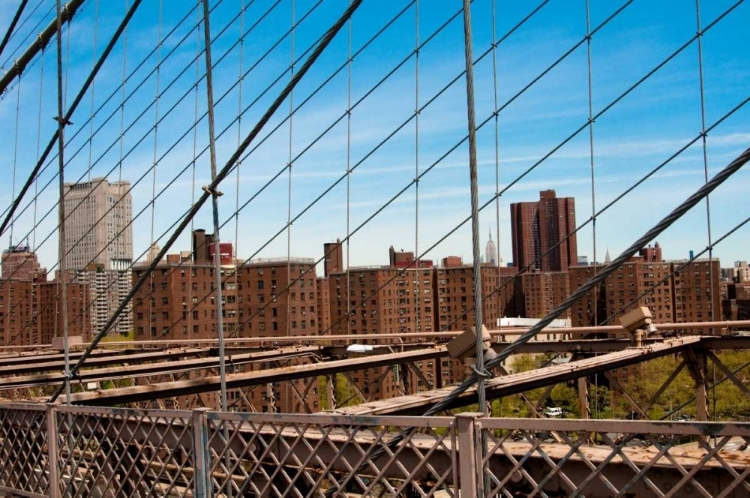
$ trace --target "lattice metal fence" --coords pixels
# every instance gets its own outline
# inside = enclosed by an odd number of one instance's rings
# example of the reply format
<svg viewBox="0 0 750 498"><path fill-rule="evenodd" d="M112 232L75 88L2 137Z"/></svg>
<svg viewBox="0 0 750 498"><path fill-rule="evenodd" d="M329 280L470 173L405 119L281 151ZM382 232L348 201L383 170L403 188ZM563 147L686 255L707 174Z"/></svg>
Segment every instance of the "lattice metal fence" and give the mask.
<svg viewBox="0 0 750 498"><path fill-rule="evenodd" d="M445 497L458 496L455 490L458 480L458 461L455 418L449 417L400 417L374 418L319 415L281 415L218 413L208 412L207 417L208 448L211 465L209 476L211 489L223 496L348 496L378 496ZM397 438L404 438L394 449L388 445Z"/></svg>
<svg viewBox="0 0 750 498"><path fill-rule="evenodd" d="M487 496L668 496L743 497L750 493L750 454L747 450L750 439L750 426L746 424L730 424L715 422L691 423L651 422L647 421L492 419L475 419L482 433L487 439L487 450L482 461Z"/></svg>
<svg viewBox="0 0 750 498"><path fill-rule="evenodd" d="M0 408L0 492L23 493L27 496L46 496L50 482L48 470L49 445L48 430L48 412L44 405L20 404L3 404Z"/></svg>
<svg viewBox="0 0 750 498"><path fill-rule="evenodd" d="M313 497L334 496L399 497L632 496L743 497L750 493L750 423L527 419L494 419L471 413L448 417L363 417L328 415L256 414L211 412L204 409L189 411L136 410L25 404L0 404L0 494L59 497L174 496L214 496Z"/></svg>

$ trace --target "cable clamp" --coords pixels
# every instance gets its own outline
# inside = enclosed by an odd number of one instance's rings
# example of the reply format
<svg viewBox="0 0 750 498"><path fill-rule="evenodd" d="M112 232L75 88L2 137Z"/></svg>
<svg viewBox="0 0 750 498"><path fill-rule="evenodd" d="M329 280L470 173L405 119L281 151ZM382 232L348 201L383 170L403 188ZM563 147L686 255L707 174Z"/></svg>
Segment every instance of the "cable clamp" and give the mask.
<svg viewBox="0 0 750 498"><path fill-rule="evenodd" d="M493 378L492 374L485 369L483 367L483 371L480 372L476 367L477 366L473 365L472 369L476 375L485 379Z"/></svg>
<svg viewBox="0 0 750 498"><path fill-rule="evenodd" d="M219 197L223 196L223 192L219 191L214 188L213 189L208 186L203 186L202 189L203 190L213 196Z"/></svg>
<svg viewBox="0 0 750 498"><path fill-rule="evenodd" d="M70 125L74 124L72 122L65 118L61 118L58 116L56 116L52 118L59 123L63 124L61 125L63 126Z"/></svg>
<svg viewBox="0 0 750 498"><path fill-rule="evenodd" d="M63 371L62 374L66 379L71 380L75 378L77 376L70 371Z"/></svg>

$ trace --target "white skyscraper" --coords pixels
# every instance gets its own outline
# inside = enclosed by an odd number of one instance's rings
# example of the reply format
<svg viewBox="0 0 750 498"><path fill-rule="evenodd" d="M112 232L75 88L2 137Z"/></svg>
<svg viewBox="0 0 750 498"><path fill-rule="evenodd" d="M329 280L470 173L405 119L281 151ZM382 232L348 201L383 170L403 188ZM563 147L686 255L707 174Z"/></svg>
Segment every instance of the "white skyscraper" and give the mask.
<svg viewBox="0 0 750 498"><path fill-rule="evenodd" d="M101 330L132 287L130 266L133 258L132 241L132 201L129 181L109 183L106 178L96 178L86 182L65 184L64 213L67 217L65 223L65 248L67 269L77 282L89 284L93 307L91 311L92 326L94 335ZM127 335L132 330L132 314L129 305L109 332Z"/></svg>
<svg viewBox="0 0 750 498"><path fill-rule="evenodd" d="M130 182L126 181L110 183L106 178L95 178L87 182L65 184L64 208L66 217L65 226L65 236L66 268L70 270L81 270L93 263L100 265L106 270L126 269L132 262L132 199L129 192Z"/></svg>
<svg viewBox="0 0 750 498"><path fill-rule="evenodd" d="M497 258L497 248L492 238L492 233L490 227L489 235L489 239L486 245L485 252L485 262L491 263L493 265L498 265Z"/></svg>

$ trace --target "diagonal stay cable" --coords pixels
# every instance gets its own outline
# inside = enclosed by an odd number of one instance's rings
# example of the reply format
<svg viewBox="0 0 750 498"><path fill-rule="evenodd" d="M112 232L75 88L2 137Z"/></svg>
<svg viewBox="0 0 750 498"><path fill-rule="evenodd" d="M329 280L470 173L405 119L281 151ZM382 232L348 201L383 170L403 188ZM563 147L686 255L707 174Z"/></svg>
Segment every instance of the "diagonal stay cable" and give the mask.
<svg viewBox="0 0 750 498"><path fill-rule="evenodd" d="M158 46L155 46L127 76L120 83L88 118L68 140L68 146L78 137L100 112L137 73L150 59L157 52ZM149 80L152 75L162 67L165 63L182 45L192 32L200 26L196 23L180 40L173 44L172 49L162 59L131 91L122 104L127 103L142 86ZM66 161L66 166L71 163L86 146L90 144L94 137L118 114L119 106L100 123L98 127ZM162 41L162 45L185 23L196 8L197 4L169 31ZM54 154L46 166L39 171L37 177L38 179L57 158ZM18 216L22 215L34 201L33 198L21 211ZM41 193L55 180L56 174L42 188ZM213 6L214 10L224 0L220 0ZM4 216L8 211L7 207L0 216ZM186 67L176 78L182 75L187 69ZM43 157L42 162L47 158ZM92 164L89 169L93 168Z"/></svg>
<svg viewBox="0 0 750 498"><path fill-rule="evenodd" d="M398 192L382 205L357 228L347 236L341 242L352 236L383 211L413 185L432 170L466 141L469 136L465 136L442 155L419 175L408 183ZM400 268L401 272L388 279L380 286L355 306L354 310L359 308L370 299L376 295L406 270L410 268L472 218L468 217L412 261L404 267ZM498 111L499 112L504 109L530 88L545 75L575 50L569 50L543 71L528 84L506 102ZM524 176L540 164L587 126L587 124L580 128L538 162L523 173ZM648 75L628 89L597 115L597 117L610 109L655 71L653 71ZM412 119L413 115L363 158L355 167L359 165L402 128ZM592 34L602 28L634 1L630 0L625 3L595 29ZM298 214L292 222L300 217L337 184L335 183ZM343 320L351 316L353 310L351 309L322 333L324 334L331 330ZM306 275L312 269L308 269L296 280L278 293L283 295L291 286ZM477 126L478 131L494 118L494 112ZM461 75L459 75L436 95L427 105L450 86L457 81ZM494 197L479 208L479 212L489 205L494 199ZM586 40L585 36L582 41L577 43L574 47L579 47ZM479 59L491 53L489 48ZM274 237L284 232L282 228ZM315 263L320 263L328 254ZM250 317L256 316L260 310ZM504 193L507 188L498 194ZM342 176L339 181L346 177ZM265 309L266 305L260 309ZM269 243L268 241L263 247Z"/></svg>
<svg viewBox="0 0 750 498"><path fill-rule="evenodd" d="M130 222L129 222L112 238L116 239L124 233L143 213L147 211L149 207L177 181L181 175L191 167L195 163L195 158L177 174L152 198L151 202L143 207ZM130 193L148 174L151 170L173 150L174 150L184 137L191 130L187 130L185 134L176 141L172 145L148 170L146 170L136 182L132 183L130 188L126 193ZM105 288L90 302L88 307L82 311L84 313L89 308L93 307L99 297L106 295L110 288L116 284L116 281L113 281ZM107 211L86 233L88 233L99 223L106 218L107 214L116 207L111 205ZM162 233L158 240L160 240L169 234L171 230L175 227L180 218ZM317 4L310 9L298 22L297 25L310 15L315 8L323 1L319 0ZM286 72L285 70L281 75L264 90L263 94L269 91L281 78ZM268 55L273 50L272 46L260 59L245 74L249 73L252 69L258 65L260 61ZM105 251L106 251L108 246L105 246L95 255L90 263L93 263L95 259ZM299 61L314 48L316 44L312 44L300 57ZM261 97L257 97L243 112L244 115ZM135 267L139 258L136 258L126 270L129 270ZM275 48L290 32L286 32L274 45ZM225 52L216 64L220 63L230 52ZM230 124L218 135L220 136L230 129ZM40 246L50 238L52 234L51 232L40 244ZM260 21L259 19L245 34L249 33ZM217 102L227 96L231 90L231 87ZM79 314L69 323L72 323L83 315ZM74 244L74 246L81 242L86 234ZM148 253L148 249L141 254L141 257ZM83 201L71 210L71 214ZM142 142L148 135L148 133L141 138ZM129 155L135 147L135 146L125 155ZM49 210L47 214L48 216L54 208ZM111 169L113 170L117 168L117 164ZM195 129L195 123L191 128ZM183 215L187 215L188 209ZM269 13L267 11L263 17ZM322 37L317 40L318 41L322 40ZM160 119L164 119L165 115ZM55 265L50 269L54 269ZM277 0L276 4L280 3ZM170 112L176 105L169 111Z"/></svg>
<svg viewBox="0 0 750 498"><path fill-rule="evenodd" d="M336 74L346 67L346 62L342 66L324 81L291 113L260 141L260 145L271 136L275 132L296 112L303 106L310 101L312 97L318 93L321 89L331 81ZM403 15L414 2L412 2L407 6L393 18L389 21L358 50L357 54L361 53L366 48L371 45L372 42L394 23L397 18ZM185 262L183 261L178 264L170 268L170 272L162 280L162 284L168 275L182 267ZM234 218L237 213L243 209L248 203L244 203L246 205L240 208L219 227L222 228ZM462 11L458 11L458 13L453 16L436 31L434 35L439 31L445 28L450 21L458 15ZM389 72L387 77L393 74L397 68L402 66L408 59L408 57L396 66L396 68ZM192 311L198 305L205 301L210 295L210 293L203 296L203 298L198 302L195 305L190 311ZM273 179L278 178L289 166L288 164L275 175ZM254 198L271 183L268 183L254 194L252 198ZM180 322L175 322L165 331L163 331L162 336L179 323ZM298 155L291 163L292 163L308 150L311 147L308 147ZM382 80L367 94L369 95L375 88L381 84L383 80ZM255 256L256 253L245 261L246 263ZM197 157L203 154L207 149L205 148ZM248 154L252 153L258 147L253 148ZM333 128L333 124L326 132ZM544 0L543 4L548 2L548 0ZM453 82L457 81L459 78L458 76ZM226 131L233 122L224 130ZM481 59L480 57L476 62L478 63ZM320 140L321 136L314 141ZM151 296L150 292L146 297ZM447 87L442 90L444 91L449 87ZM434 101L437 96L431 100ZM345 112L342 116L346 116ZM282 77L280 76L277 81ZM285 227L282 232L286 229Z"/></svg>
<svg viewBox="0 0 750 498"><path fill-rule="evenodd" d="M360 166L373 154L403 128L420 112L421 112L435 101L446 91L461 78L465 71L463 71L441 89L419 109L407 119L369 152L350 169L353 170ZM432 169L448 155L453 150L460 145L460 141L453 149L444 155L429 168L423 172L420 176L409 184L403 189L387 204L383 206L353 232L349 234L349 238L360 229L398 197L411 187L412 184ZM295 222L334 188L347 177L345 173L341 177L325 190L292 219L291 223ZM512 28L496 43L496 45L505 40L539 11L550 0L545 0L535 8L535 9ZM285 231L286 227L283 227L270 239L265 242L265 243L241 264L245 264L249 262L261 251L277 237ZM277 294L281 295L288 291L293 285L305 276L311 271L312 267L301 273L299 277L291 282ZM240 209L241 211L251 201L258 196L261 191L269 186L271 182L267 182L261 189L251 196L250 200L243 205ZM245 321L238 325L238 331L261 311L265 309L268 303ZM492 48L489 48L480 56L475 60L474 65L478 64L482 59L492 52ZM442 29L446 26L454 19L460 15L462 11L460 10L446 21L438 30ZM209 297L211 293L208 293L188 311L192 311ZM387 77L404 64L411 55L397 65L396 68L388 73ZM292 162L293 163L312 146L310 145L302 150ZM172 328L178 324L179 320L171 325L167 330L162 333L162 336L169 332ZM278 178L288 166L288 164L276 174L272 180ZM366 93L368 95L385 80L381 79L371 90ZM436 35L437 31L426 39L422 46ZM326 254L314 264L318 265L329 254ZM238 210L234 215L226 220L224 224L229 223L234 216L240 211ZM346 116L346 112L336 121L338 122ZM325 133L334 127L335 123L328 128ZM529 87L525 87L520 93L525 92ZM324 135L320 135L315 141L319 140ZM180 267L180 263L173 271ZM340 69L346 67L344 64ZM555 64L560 63L559 59ZM225 281L229 279L229 275ZM355 106L360 102L359 100Z"/></svg>
<svg viewBox="0 0 750 498"><path fill-rule="evenodd" d="M29 0L21 0L21 1L11 22L3 38L0 42L0 56L1 56L8 42L13 34L17 24Z"/></svg>
<svg viewBox="0 0 750 498"><path fill-rule="evenodd" d="M695 254L686 261L683 262L672 271L667 274L663 279L654 284L611 315L600 324L603 326L610 322L621 313L644 297L651 294L660 286L668 282L674 276L678 274L703 255L712 251L720 243L750 222L750 217L747 217L701 251Z"/></svg>
<svg viewBox="0 0 750 498"><path fill-rule="evenodd" d="M534 337L575 302L617 270L621 265L632 257L635 253L669 227L720 185L735 173L750 160L750 148L747 149L670 213L638 239L599 273L591 278L557 307L507 347L492 360L485 363L485 369L489 370L499 365L522 346ZM447 395L425 412L422 416L430 416L452 407L453 403L477 381L477 374L473 373ZM414 428L407 428L387 444L387 448L391 449L400 444L406 434L413 432ZM372 458L376 459L385 454L386 449L381 449L373 454Z"/></svg>
<svg viewBox="0 0 750 498"><path fill-rule="evenodd" d="M704 133L708 134L727 119L738 111L750 102L750 96L731 109L705 130L705 132L701 132L662 162L651 170L580 225L538 257L522 268L514 275L491 291L488 295L483 298L482 303L489 297L498 293L504 288L510 285L520 278L531 269L547 255L580 231L634 190L683 153L701 139ZM458 316L459 317L445 326L442 330L448 330L465 316L465 314L474 309L474 305Z"/></svg>
<svg viewBox="0 0 750 498"><path fill-rule="evenodd" d="M354 0L332 27L327 32L320 43L246 137L202 194L193 206L187 216L182 219L180 224L165 245L155 257L142 277L135 283L130 291L121 302L114 314L110 317L102 331L98 332L72 369L71 373L75 374L83 364L136 293L147 279L148 275L165 255L185 228L209 198L211 190L216 190L220 184L229 174L243 153L278 109L294 88L317 60L345 23L351 17L361 4L363 0ZM55 401L62 391L60 385L51 396L50 401Z"/></svg>
<svg viewBox="0 0 750 498"><path fill-rule="evenodd" d="M703 185L692 195L684 201L668 215L650 229L597 274L590 279L526 332L520 336L492 360L486 363L486 368L490 369L498 365L534 337L575 302L581 298L595 286L604 281L606 277L614 272L648 243L664 231L746 164L750 159L750 148L748 148L709 181ZM428 415L439 412L447 407L472 385L476 379L476 375L472 374L451 393L424 414Z"/></svg>
<svg viewBox="0 0 750 498"><path fill-rule="evenodd" d="M123 157L123 160L131 155L136 149L156 128L159 124L167 118L190 93L193 87L191 86L182 96L178 101L173 104L161 117L158 122L151 126L135 143ZM166 150L162 156L144 172L138 180L131 184L130 190L127 193L131 191L170 153L177 148L179 144L198 124L207 115L205 114L198 120ZM113 147L119 143L119 137L109 145L109 146L100 156L88 169L89 171L100 162ZM143 110L127 128L125 131L126 134L146 112L154 105L155 99ZM188 170L193 163L191 162L176 175L172 179L164 190L170 186L180 176ZM256 27L260 22L281 0L276 0L275 4L248 31L246 34ZM272 46L248 71L248 73L256 67L273 49ZM217 105L225 98L238 83L233 84L216 102ZM159 96L160 99L175 83L177 79L173 79L164 89ZM39 222L42 223L50 213L52 213L58 204L54 204L45 214ZM214 65L215 66L221 63L230 53L231 49L222 55ZM266 89L261 96L270 90L281 77L279 76L276 81L270 84ZM255 103L260 100L260 96L248 106L243 113L248 111ZM231 127L231 122L217 137L220 137ZM108 174L118 168L120 161L109 170ZM286 35L283 35L274 45L274 47L281 43ZM178 78L190 68L190 64L176 77ZM317 4L307 13L309 15L316 6L320 4L323 0L319 0ZM222 32L230 27L228 23L222 31L216 36L220 36ZM87 172L84 172L79 179L78 182L85 177ZM56 174L42 190L48 186L56 176ZM80 152L85 146L85 142L76 153ZM49 236L39 244L44 244ZM116 114L115 110L110 116L110 118ZM97 131L101 130L103 126L102 124ZM313 45L308 50L312 50ZM141 84L145 83L145 78ZM131 95L135 94L135 89Z"/></svg>
<svg viewBox="0 0 750 498"><path fill-rule="evenodd" d="M51 15L55 8L54 4L49 7L46 13L42 15L35 25L30 29L24 38L0 65L0 70L4 70L8 65L8 64L14 57L25 45L31 36L38 34L40 25ZM21 23L18 28L19 32L34 15L44 2L44 0L40 0L36 7L35 7ZM11 39L16 38L16 34L14 34Z"/></svg>
<svg viewBox="0 0 750 498"><path fill-rule="evenodd" d="M119 39L125 28L135 13L142 0L135 0L116 30L105 49L97 61L69 108L64 117L60 117L64 125L69 124L70 120L94 79ZM54 146L58 139L60 132L59 126L49 142L42 156L30 173L28 178L18 195L14 200L8 213L0 226L0 235L2 235L7 227L23 197L32 184L42 164Z"/></svg>
<svg viewBox="0 0 750 498"><path fill-rule="evenodd" d="M68 147L78 135L84 132L86 125L90 123L118 92L143 66L156 51L157 47L144 57L140 63L100 105L97 110L92 113L75 134L68 141ZM196 23L172 48L167 54L131 91L121 104L127 103L150 78L177 50L198 26ZM93 139L118 113L120 106L118 106L99 124L97 128L70 157L66 162L66 166L72 162L84 148L91 143ZM51 158L45 167L39 170L40 166L47 158L49 153L45 150L45 154L39 159L34 171L37 171L36 175L38 179L56 159L56 154ZM56 178L56 173L48 181L34 199L30 200L17 216L16 221L32 205L38 196L42 194ZM110 149L119 142L119 135L97 161L89 165L88 170L80 177L78 182L92 169ZM187 20L192 11L191 9L165 37L164 42ZM159 96L160 97L189 69L191 62L178 74ZM135 118L134 122L127 128L129 129L149 110L149 106ZM44 220L49 213L55 209L58 204L54 204L40 221ZM230 27L229 23L217 37ZM2 214L5 215L8 211L8 207ZM218 1L214 8L218 7ZM173 108L179 103L178 101Z"/></svg>

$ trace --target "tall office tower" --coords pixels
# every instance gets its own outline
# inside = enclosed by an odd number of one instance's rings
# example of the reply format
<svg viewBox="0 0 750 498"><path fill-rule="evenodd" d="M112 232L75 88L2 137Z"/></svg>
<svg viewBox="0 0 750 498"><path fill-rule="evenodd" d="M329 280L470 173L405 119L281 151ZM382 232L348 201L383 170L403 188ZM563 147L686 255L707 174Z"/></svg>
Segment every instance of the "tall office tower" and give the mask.
<svg viewBox="0 0 750 498"><path fill-rule="evenodd" d="M91 320L94 334L99 333L124 297L131 290L132 280L130 268L133 256L132 241L132 201L129 181L110 182L105 178L96 178L86 182L65 184L64 213L66 217L64 246L66 255L66 268L77 282L89 285L94 308L91 312ZM129 305L109 332L125 336L132 332L132 313Z"/></svg>
<svg viewBox="0 0 750 498"><path fill-rule="evenodd" d="M497 256L497 247L495 243L492 238L492 232L490 227L489 235L489 239L486 245L485 250L485 262L489 263L493 265L498 265Z"/></svg>
<svg viewBox="0 0 750 498"><path fill-rule="evenodd" d="M65 184L65 198L63 203L66 217L65 226L66 232L65 236L66 268L70 270L81 270L93 263L100 265L106 270L121 270L129 267L132 261L132 199L129 191L131 182L127 181L109 183L106 178L95 178L87 182Z"/></svg>
<svg viewBox="0 0 750 498"><path fill-rule="evenodd" d="M557 198L554 190L540 191L540 200L536 202L511 203L511 220L513 255L514 265L520 269L530 265L532 270L551 271L566 271L568 267L577 265L577 245L574 231L576 227L575 216L575 199L571 197Z"/></svg>

